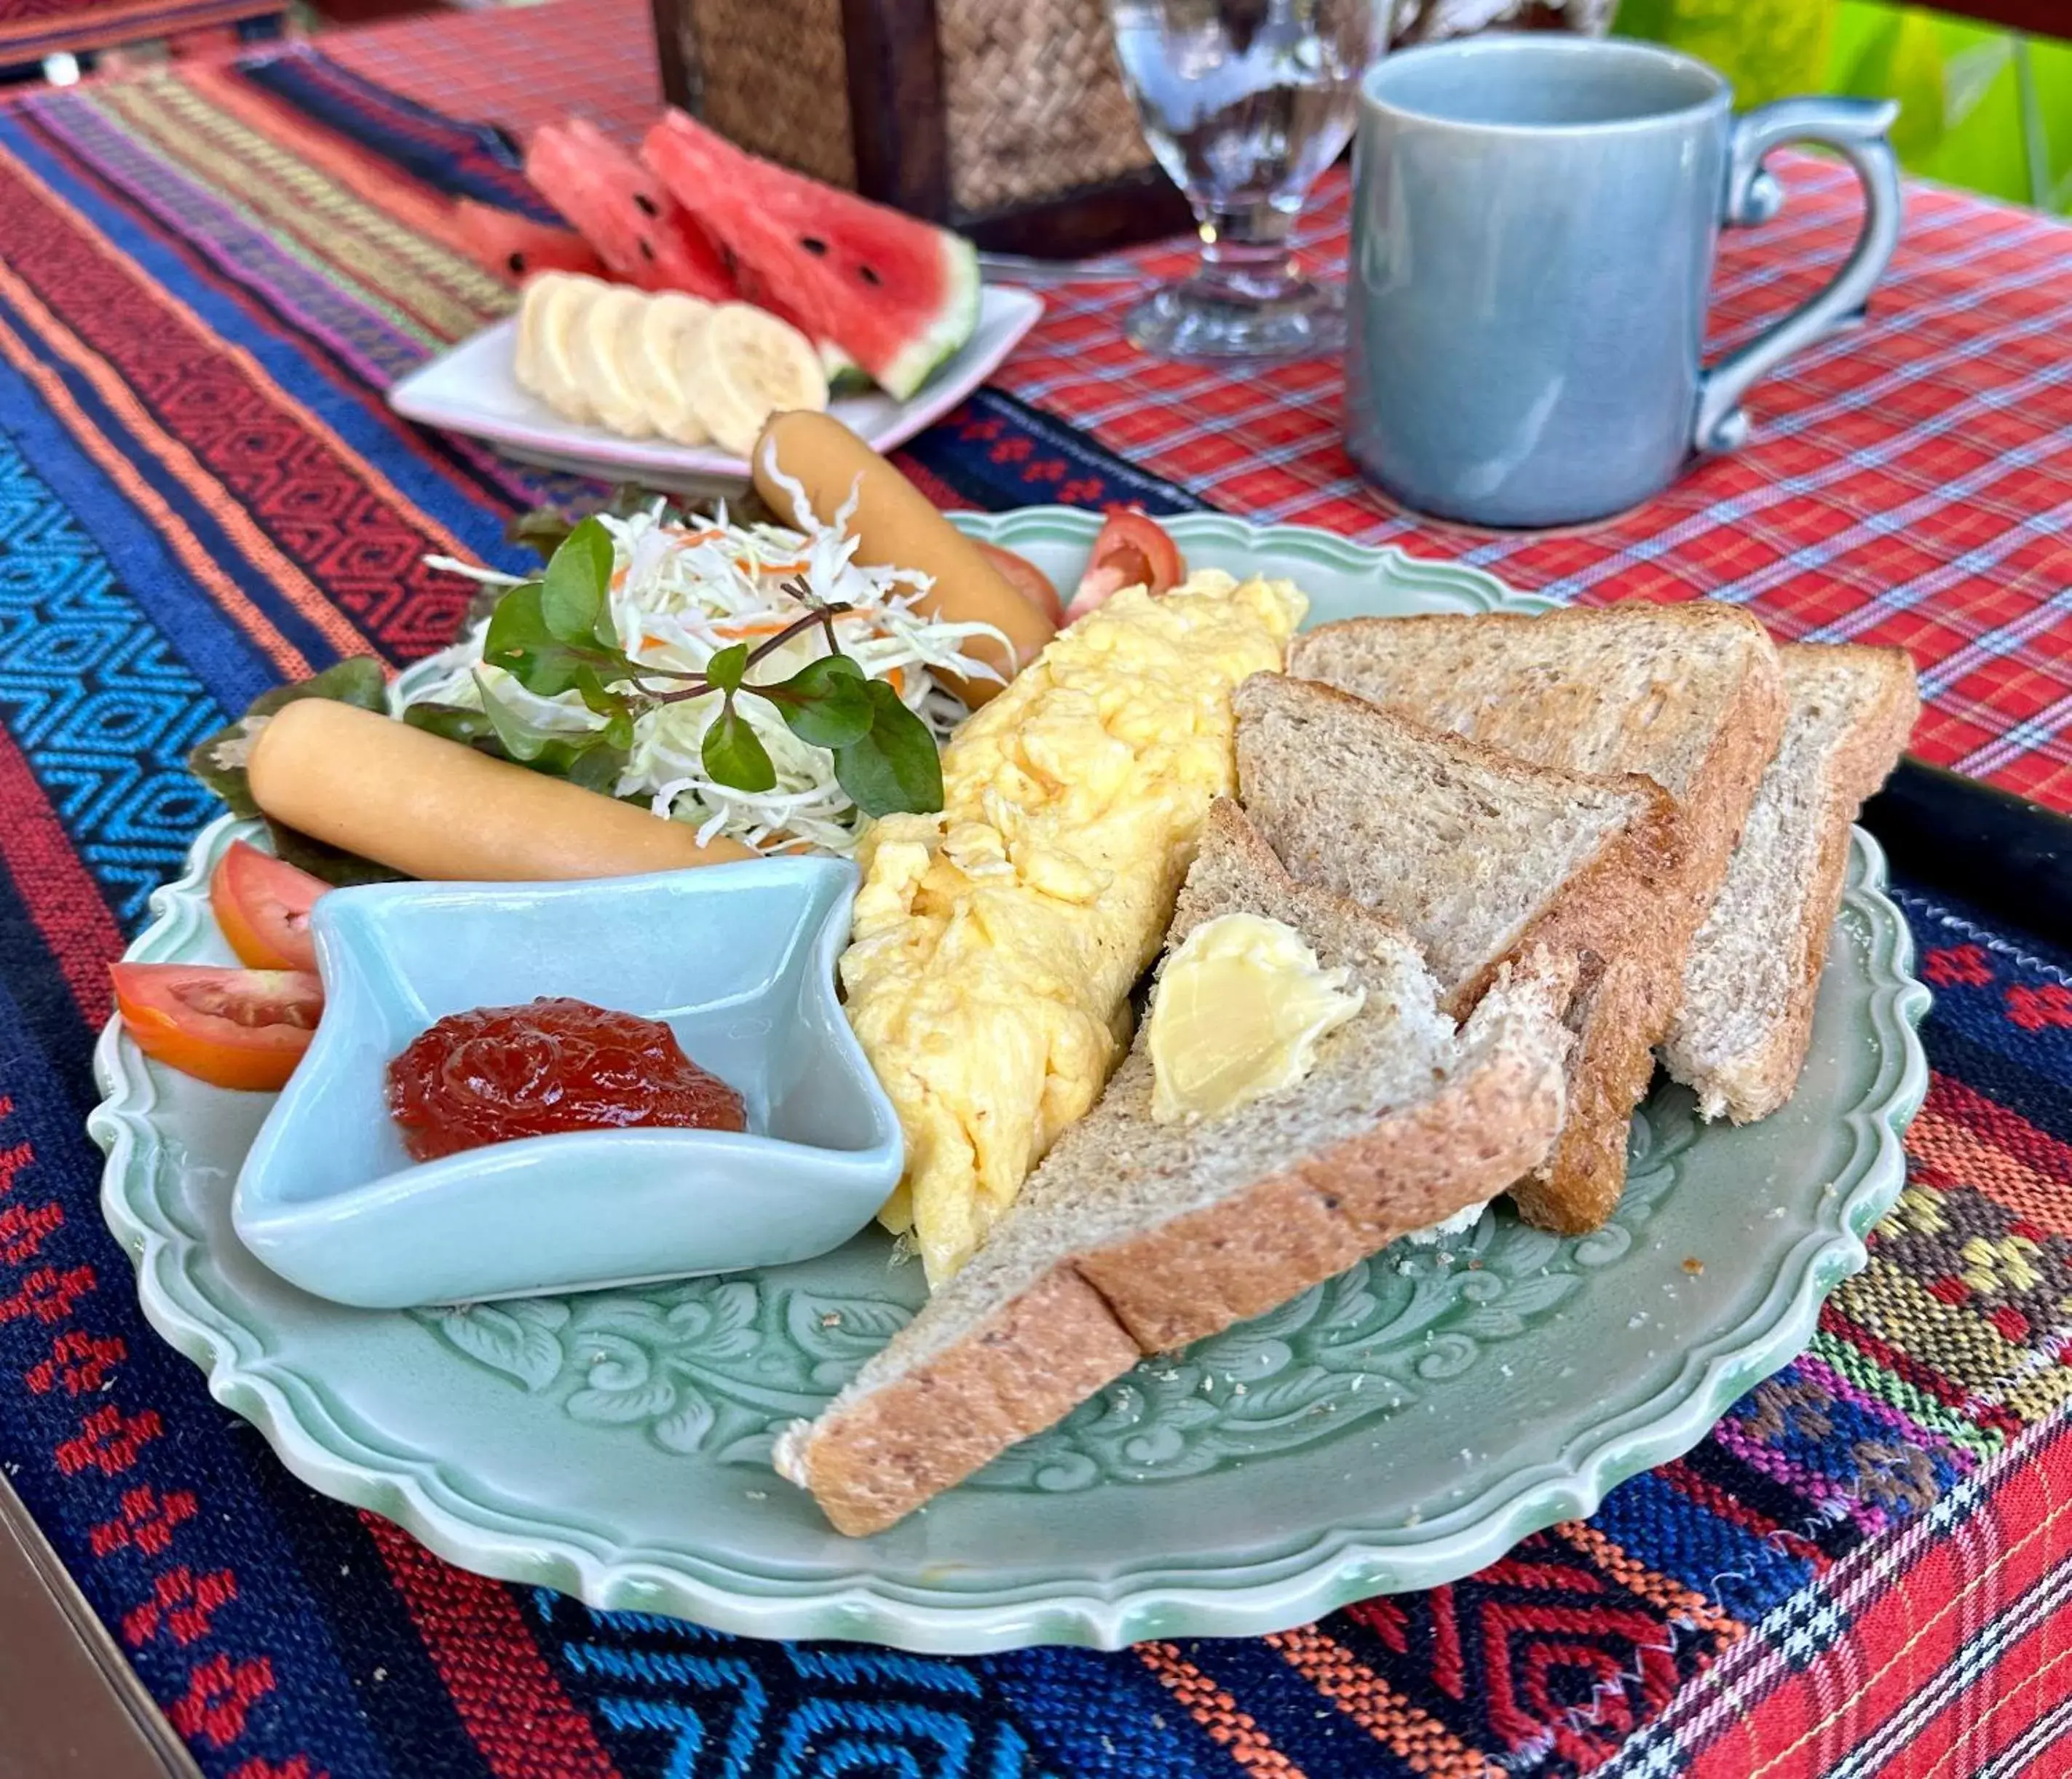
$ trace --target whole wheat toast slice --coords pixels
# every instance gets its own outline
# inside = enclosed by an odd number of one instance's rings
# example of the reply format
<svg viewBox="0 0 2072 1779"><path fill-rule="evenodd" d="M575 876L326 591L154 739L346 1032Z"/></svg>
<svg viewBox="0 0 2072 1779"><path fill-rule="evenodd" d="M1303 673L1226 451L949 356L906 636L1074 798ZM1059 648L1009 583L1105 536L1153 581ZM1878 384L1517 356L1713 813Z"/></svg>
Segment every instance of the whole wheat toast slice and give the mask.
<svg viewBox="0 0 2072 1779"><path fill-rule="evenodd" d="M1235 700L1240 791L1248 816L1295 878L1344 894L1403 924L1429 958L1450 1012L1464 1017L1504 964L1536 947L1575 961L1579 987L1568 1017L1580 1040L1569 1068L1567 1121L1548 1168L1518 1181L1511 1193L1523 1215L1541 1226L1572 1235L1599 1226L1614 1209L1624 1183L1629 1121L1653 1074L1652 1046L1667 1033L1681 991L1684 944L1666 935L1663 906L1682 881L1681 825L1673 799L1653 780L1635 774L1613 777L1546 768L1395 714L1325 685L1264 673L1241 684Z"/></svg>
<svg viewBox="0 0 2072 1779"><path fill-rule="evenodd" d="M1634 601L1531 615L1511 613L1355 619L1322 626L1294 639L1286 670L1540 765L1594 774L1643 773L1663 787L1678 803L1680 892L1665 898L1651 915L1673 947L1688 947L1723 881L1741 828L1782 733L1785 702L1776 650L1761 623L1740 608L1704 600L1666 606Z"/></svg>
<svg viewBox="0 0 2072 1779"><path fill-rule="evenodd" d="M1663 1052L1671 1074L1697 1091L1703 1115L1748 1123L1781 1107L1794 1090L1810 1041L1817 988L1845 878L1851 825L1859 805L1883 783L1903 750L1920 709L1914 663L1902 649L1788 644L1779 650L1788 710L1782 744L1763 779L1723 884L1694 941L1685 973L1683 1009Z"/></svg>
<svg viewBox="0 0 2072 1779"><path fill-rule="evenodd" d="M1400 928L1342 898L1294 881L1233 803L1217 803L1181 894L1169 948L1208 918L1245 911L1289 922L1330 968L1346 968L1367 997L1360 1013L1320 1042L1315 1066L1302 1081L1215 1120L1160 1124L1149 1116L1153 1070L1140 1038L1092 1111L1063 1135L983 1247L815 1421L787 1429L774 1456L780 1473L811 1490L837 1528L858 1536L882 1529L1063 1415L1145 1355L1184 1345L1280 1304L1394 1239L1487 1198L1544 1157L1561 1120L1567 1037L1560 1017L1572 984L1560 961L1538 955L1494 982L1468 1025L1457 1030L1415 946Z"/></svg>

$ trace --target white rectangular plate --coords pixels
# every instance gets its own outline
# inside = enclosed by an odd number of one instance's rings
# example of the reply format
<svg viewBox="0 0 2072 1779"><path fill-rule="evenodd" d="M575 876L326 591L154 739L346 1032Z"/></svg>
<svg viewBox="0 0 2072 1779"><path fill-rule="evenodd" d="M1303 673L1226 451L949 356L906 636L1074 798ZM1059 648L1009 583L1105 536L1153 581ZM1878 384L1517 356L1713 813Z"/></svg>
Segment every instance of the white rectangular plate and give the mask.
<svg viewBox="0 0 2072 1779"><path fill-rule="evenodd" d="M608 480L635 480L659 489L694 491L717 482L738 483L746 479L746 461L715 447L688 447L659 439L630 440L597 427L569 422L518 385L513 374L515 317L479 332L417 368L389 389L392 409L410 420L487 440L520 462ZM936 420L985 380L1032 327L1044 307L1041 298L1023 289L988 285L982 289L979 321L972 338L909 401L899 403L879 390L834 400L830 411L881 452L902 443Z"/></svg>

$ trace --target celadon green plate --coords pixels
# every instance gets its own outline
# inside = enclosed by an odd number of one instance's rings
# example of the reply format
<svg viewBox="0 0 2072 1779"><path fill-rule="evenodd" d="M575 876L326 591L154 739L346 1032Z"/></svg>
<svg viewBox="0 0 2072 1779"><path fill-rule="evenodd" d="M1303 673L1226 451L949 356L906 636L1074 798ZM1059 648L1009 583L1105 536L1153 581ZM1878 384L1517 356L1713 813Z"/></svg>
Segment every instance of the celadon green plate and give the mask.
<svg viewBox="0 0 2072 1779"><path fill-rule="evenodd" d="M1265 1318L1136 1370L1059 1424L881 1536L847 1541L767 1464L773 1432L824 1403L912 1310L922 1282L875 1231L813 1263L668 1286L414 1313L350 1311L303 1295L264 1270L231 1233L230 1188L269 1100L212 1089L151 1065L111 1025L97 1050L106 1218L136 1263L144 1313L310 1485L393 1518L443 1556L485 1573L756 1636L864 1638L935 1653L1275 1631L1363 1596L1437 1585L1477 1569L1540 1526L1589 1513L1614 1483L1691 1448L1736 1397L1803 1348L1827 1292L1864 1262L1864 1236L1901 1189L1901 1132L1926 1087L1916 1025L1928 1005L1874 844L1858 834L1804 1078L1786 1109L1749 1128L1701 1125L1684 1091L1660 1087L1634 1122L1630 1185L1610 1226L1571 1241L1530 1231L1501 1209L1441 1247L1394 1247ZM1314 622L1358 614L1545 608L1474 570L1359 547L1318 532L1194 515L1170 522L1191 564L1292 577L1312 595ZM229 962L207 910L207 871L241 825L224 820L204 832L132 957ZM1044 508L960 522L1074 581L1098 520L1083 512Z"/></svg>

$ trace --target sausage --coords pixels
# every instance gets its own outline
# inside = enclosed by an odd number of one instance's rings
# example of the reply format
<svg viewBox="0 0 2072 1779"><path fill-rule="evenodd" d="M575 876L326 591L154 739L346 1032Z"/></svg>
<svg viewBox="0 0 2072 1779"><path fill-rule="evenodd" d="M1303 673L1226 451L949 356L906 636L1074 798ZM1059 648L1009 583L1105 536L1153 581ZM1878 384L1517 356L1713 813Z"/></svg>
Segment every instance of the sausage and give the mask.
<svg viewBox="0 0 2072 1779"><path fill-rule="evenodd" d="M804 521L775 469L802 486L816 517L830 521L861 479L861 493L849 529L858 540L857 562L919 570L931 576L935 585L916 609L948 621L989 622L1006 635L1013 649L1011 661L990 639L976 639L967 647L1009 677L1034 659L1057 628L1053 619L1021 594L987 558L979 545L960 533L899 470L840 421L824 413L800 410L778 413L767 422L750 458L755 487L772 510L803 527ZM956 689L974 706L1001 689L996 682L980 680L958 684Z"/></svg>
<svg viewBox="0 0 2072 1779"><path fill-rule="evenodd" d="M250 793L265 813L309 835L419 878L439 881L547 881L631 875L756 857L752 849L726 837L701 845L693 829L580 787L492 758L463 745L342 702L312 697L286 705L261 727L247 760Z"/></svg>

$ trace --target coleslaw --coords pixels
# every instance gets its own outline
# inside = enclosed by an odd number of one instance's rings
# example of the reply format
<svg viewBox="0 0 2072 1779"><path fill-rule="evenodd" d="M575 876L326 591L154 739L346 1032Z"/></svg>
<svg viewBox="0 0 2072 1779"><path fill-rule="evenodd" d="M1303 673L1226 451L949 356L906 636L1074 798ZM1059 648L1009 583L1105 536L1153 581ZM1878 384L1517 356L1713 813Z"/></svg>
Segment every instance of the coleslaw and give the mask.
<svg viewBox="0 0 2072 1779"><path fill-rule="evenodd" d="M857 564L847 527L855 496L831 520L803 532L772 524L732 523L722 503L707 517L672 518L664 499L629 517L598 515L614 546L609 611L625 655L643 666L701 673L712 655L737 643L755 647L823 604L851 607L832 618L841 647L868 678L885 680L940 740L967 713L944 678L999 680L993 667L966 651L975 639L1006 640L990 625L944 621L915 609L932 584L924 573ZM694 825L702 842L724 834L762 851L853 851L866 820L837 783L832 754L797 737L766 700L743 698L735 706L768 751L778 781L771 791L754 794L713 782L701 766L701 744L722 703L717 692L650 710L635 720L632 747L615 790L619 796L644 798L656 815ZM482 709L495 701L534 728L576 735L604 725L575 692L542 698L483 658L486 618L436 659L442 672L413 700ZM788 641L756 664L754 683L776 683L831 651L818 627ZM518 585L526 578L438 556L430 564L494 588Z"/></svg>

